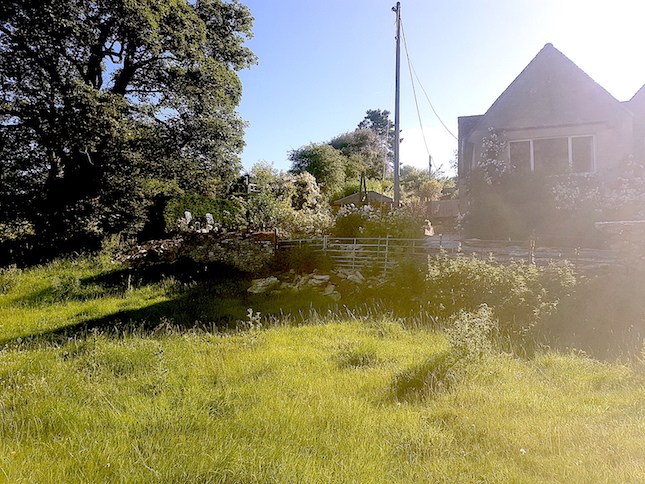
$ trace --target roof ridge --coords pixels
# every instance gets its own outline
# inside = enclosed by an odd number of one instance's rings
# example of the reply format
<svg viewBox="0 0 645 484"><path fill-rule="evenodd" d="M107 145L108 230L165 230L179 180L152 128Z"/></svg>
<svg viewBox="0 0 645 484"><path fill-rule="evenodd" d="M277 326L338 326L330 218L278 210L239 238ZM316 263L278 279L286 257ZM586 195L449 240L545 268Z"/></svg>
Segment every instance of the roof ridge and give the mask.
<svg viewBox="0 0 645 484"><path fill-rule="evenodd" d="M482 116L482 118L474 129L479 128L489 113L493 111L494 109L505 96L512 87L537 60L550 52L554 52L590 80L593 84L599 88L616 103L616 105L627 112L629 112L626 106L622 105L620 101L596 81L586 72L559 50L551 43L544 44L544 46L522 70L495 100Z"/></svg>

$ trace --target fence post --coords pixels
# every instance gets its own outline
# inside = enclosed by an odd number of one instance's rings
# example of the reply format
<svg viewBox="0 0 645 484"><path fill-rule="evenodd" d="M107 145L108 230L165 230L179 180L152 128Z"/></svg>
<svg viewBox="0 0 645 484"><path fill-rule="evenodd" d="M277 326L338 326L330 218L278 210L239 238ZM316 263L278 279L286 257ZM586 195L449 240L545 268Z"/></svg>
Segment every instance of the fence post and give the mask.
<svg viewBox="0 0 645 484"><path fill-rule="evenodd" d="M355 238L353 239L352 254L352 270L355 270L356 268L356 253L357 239Z"/></svg>
<svg viewBox="0 0 645 484"><path fill-rule="evenodd" d="M575 262L574 267L576 272L578 272L579 259L580 253L580 247L576 247L575 250Z"/></svg>
<svg viewBox="0 0 645 484"><path fill-rule="evenodd" d="M529 250L528 261L529 265L535 265L535 258L536 240L534 236L531 236L530 240L529 241Z"/></svg>
<svg viewBox="0 0 645 484"><path fill-rule="evenodd" d="M388 267L389 261L389 242L390 234L386 236L385 244L385 248L384 267L384 274L387 274Z"/></svg>

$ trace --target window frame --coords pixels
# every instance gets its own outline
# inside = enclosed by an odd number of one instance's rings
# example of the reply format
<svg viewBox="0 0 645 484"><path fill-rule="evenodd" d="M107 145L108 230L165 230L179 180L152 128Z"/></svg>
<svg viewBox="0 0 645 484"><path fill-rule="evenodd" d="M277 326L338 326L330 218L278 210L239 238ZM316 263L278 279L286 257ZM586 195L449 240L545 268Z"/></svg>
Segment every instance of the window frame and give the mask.
<svg viewBox="0 0 645 484"><path fill-rule="evenodd" d="M591 134L583 134L579 135L525 138L508 141L508 148L507 148L509 163L513 163L511 156L511 143L522 143L529 142L530 168L530 172L535 172L535 164L534 141L553 139L567 139L568 153L568 163L569 173L592 173L596 171L596 144L595 135ZM591 138L590 163L590 171L573 172L573 138Z"/></svg>

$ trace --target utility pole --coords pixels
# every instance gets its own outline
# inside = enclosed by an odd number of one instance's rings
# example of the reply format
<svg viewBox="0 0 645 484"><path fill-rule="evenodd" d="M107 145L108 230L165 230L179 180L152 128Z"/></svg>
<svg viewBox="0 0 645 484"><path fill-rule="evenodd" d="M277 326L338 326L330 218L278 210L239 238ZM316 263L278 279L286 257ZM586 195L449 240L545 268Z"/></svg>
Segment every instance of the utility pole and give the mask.
<svg viewBox="0 0 645 484"><path fill-rule="evenodd" d="M394 204L397 208L400 204L400 118L400 40L401 18L400 14L401 10L401 5L399 1L392 9L396 14L396 64L395 87L395 113L394 164Z"/></svg>

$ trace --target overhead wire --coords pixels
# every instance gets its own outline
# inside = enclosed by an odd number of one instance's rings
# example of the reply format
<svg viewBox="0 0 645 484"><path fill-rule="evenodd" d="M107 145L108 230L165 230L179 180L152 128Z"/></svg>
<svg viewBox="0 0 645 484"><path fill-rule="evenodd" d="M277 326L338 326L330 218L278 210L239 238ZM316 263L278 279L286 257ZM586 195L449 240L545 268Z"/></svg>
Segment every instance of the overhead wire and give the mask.
<svg viewBox="0 0 645 484"><path fill-rule="evenodd" d="M417 111L417 114L419 119L423 140L429 155L430 155L427 144L421 120L418 103L416 95L416 90L414 80L415 77L419 85L425 96L427 101L436 117L447 132L456 140L458 139L447 126L443 121L436 110L420 80L412 63L410 57L407 45L404 28L402 23L401 27L403 44L405 51L412 84L412 89Z"/></svg>
<svg viewBox="0 0 645 484"><path fill-rule="evenodd" d="M408 68L410 75L413 96L421 133L425 148L429 158L431 159L431 156L423 127L416 91L416 87L414 82L413 73L412 67L410 59L404 32L403 25L401 25L402 38L408 64Z"/></svg>

